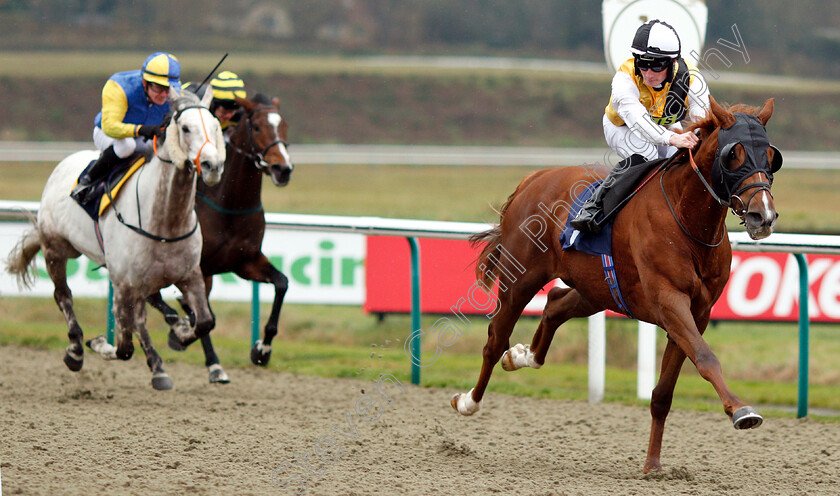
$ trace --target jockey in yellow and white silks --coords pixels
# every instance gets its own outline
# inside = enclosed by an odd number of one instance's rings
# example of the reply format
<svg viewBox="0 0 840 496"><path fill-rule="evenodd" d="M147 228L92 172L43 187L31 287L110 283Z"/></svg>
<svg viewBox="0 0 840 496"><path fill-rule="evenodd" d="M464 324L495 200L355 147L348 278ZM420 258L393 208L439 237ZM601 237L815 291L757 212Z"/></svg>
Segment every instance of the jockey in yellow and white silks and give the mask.
<svg viewBox="0 0 840 496"><path fill-rule="evenodd" d="M642 76L635 75L635 64L632 58L622 64L612 80L612 93L603 118L603 124L605 137L611 149L623 159L636 152L649 160L672 155L677 149L669 142L675 131L682 129L680 122L683 118L691 122L696 122L704 118L709 107L709 92L706 84L696 67L682 59L672 61L673 66L672 71L676 74L685 71L688 77L688 90L680 100L673 99L674 104L668 105L668 96L675 83L666 80L658 89L646 85ZM632 143L628 147L628 139Z"/></svg>
<svg viewBox="0 0 840 496"><path fill-rule="evenodd" d="M638 29L631 48L632 57L620 66L613 78L611 86L611 96L603 118L604 133L608 145L622 160L636 153L648 160L669 156L694 141L677 138L676 144L674 130L681 130L680 120L695 122L704 118L709 107L709 89L703 77L695 67L680 57L680 43L676 31L664 22L655 20L643 25Z"/></svg>
<svg viewBox="0 0 840 496"><path fill-rule="evenodd" d="M93 139L95 144L102 152L100 158L83 174L71 195L82 204L90 191L90 186L107 173L120 158L126 158L136 151L144 151L152 138L161 133L161 125L169 110L169 88L180 90L180 65L176 58L169 53L157 52L147 57L141 69L116 73L109 78L102 90L102 109L94 121Z"/></svg>
<svg viewBox="0 0 840 496"><path fill-rule="evenodd" d="M686 120L695 122L705 117L710 106L708 86L698 70L680 57L681 45L678 35L672 26L658 20L654 20L640 26L636 31L631 47L632 57L621 65L612 79L610 99L602 119L605 138L611 150L621 158L591 197L586 201L570 224L579 231L598 233L604 223L603 200L607 192L632 166L660 158L670 157L680 148L694 148L700 140L692 133L681 134L676 132L682 129L681 121Z"/></svg>

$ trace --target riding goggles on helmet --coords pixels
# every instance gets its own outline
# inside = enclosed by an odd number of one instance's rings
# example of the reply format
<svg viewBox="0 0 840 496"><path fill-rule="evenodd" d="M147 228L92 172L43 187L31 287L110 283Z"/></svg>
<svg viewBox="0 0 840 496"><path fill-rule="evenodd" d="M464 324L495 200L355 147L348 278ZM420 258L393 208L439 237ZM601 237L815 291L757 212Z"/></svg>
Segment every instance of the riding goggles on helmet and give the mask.
<svg viewBox="0 0 840 496"><path fill-rule="evenodd" d="M671 63L673 65L673 59L669 58L655 58L644 56L637 56L635 58L635 67L642 71L647 70L651 70L655 72L661 72L667 69Z"/></svg>

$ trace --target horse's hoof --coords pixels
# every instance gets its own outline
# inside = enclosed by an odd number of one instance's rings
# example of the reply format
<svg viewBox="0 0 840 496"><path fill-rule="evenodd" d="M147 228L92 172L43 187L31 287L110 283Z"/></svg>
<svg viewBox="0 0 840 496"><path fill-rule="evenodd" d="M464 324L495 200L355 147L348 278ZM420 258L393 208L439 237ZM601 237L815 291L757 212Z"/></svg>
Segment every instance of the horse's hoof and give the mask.
<svg viewBox="0 0 840 496"><path fill-rule="evenodd" d="M271 355L271 346L263 346L262 341L258 340L251 349L250 356L252 363L259 366L264 366L268 365Z"/></svg>
<svg viewBox="0 0 840 496"><path fill-rule="evenodd" d="M71 371L76 372L80 371L83 366L83 356L76 357L70 351L66 351L63 360L66 365Z"/></svg>
<svg viewBox="0 0 840 496"><path fill-rule="evenodd" d="M175 351L186 351L187 347L178 337L174 330L170 330L168 337L168 344L169 348Z"/></svg>
<svg viewBox="0 0 840 496"><path fill-rule="evenodd" d="M134 350L134 346L132 342L128 342L126 346L119 346L116 348L115 355L118 359L125 361L130 360L133 355Z"/></svg>
<svg viewBox="0 0 840 496"><path fill-rule="evenodd" d="M451 397L450 402L451 406L459 413L464 416L469 416L480 410L480 403L475 402L472 397L472 389L466 393L457 393Z"/></svg>
<svg viewBox="0 0 840 496"><path fill-rule="evenodd" d="M227 374L219 364L214 364L209 367L210 372L209 375L209 382L212 384L229 384L230 380Z"/></svg>
<svg viewBox="0 0 840 496"><path fill-rule="evenodd" d="M735 429L750 429L759 427L763 422L763 417L756 412L751 406L745 406L740 408L733 414L732 419Z"/></svg>
<svg viewBox="0 0 840 496"><path fill-rule="evenodd" d="M501 360L501 365L504 371L512 371L516 370L513 364L512 357L511 359L510 348L503 353Z"/></svg>
<svg viewBox="0 0 840 496"><path fill-rule="evenodd" d="M152 381L152 385L155 390L169 390L173 389L173 383L166 373L161 373L153 376Z"/></svg>

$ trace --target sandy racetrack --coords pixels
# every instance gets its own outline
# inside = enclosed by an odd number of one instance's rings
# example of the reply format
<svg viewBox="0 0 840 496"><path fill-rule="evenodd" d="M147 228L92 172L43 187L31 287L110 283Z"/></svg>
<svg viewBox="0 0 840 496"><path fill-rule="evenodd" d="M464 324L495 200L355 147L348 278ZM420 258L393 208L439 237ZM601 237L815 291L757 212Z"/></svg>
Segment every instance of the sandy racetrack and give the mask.
<svg viewBox="0 0 840 496"><path fill-rule="evenodd" d="M641 475L650 419L646 408L509 397L490 392L480 412L471 418L459 417L447 404L452 391L382 383L381 392L393 398L390 404L371 382L297 376L256 369L228 370L234 382L227 386L209 386L204 368L167 363L175 391L154 392L140 350L129 363L108 363L88 354L83 372L74 375L65 368L59 353L5 346L0 349L0 472L3 494L63 495L80 494L136 495L159 494L253 495L294 494L305 484L310 495L415 495L438 494L596 495L655 494L725 495L840 495L840 425L771 417L756 431L736 432L723 414L673 411L666 430L663 452L664 475L649 478Z"/></svg>

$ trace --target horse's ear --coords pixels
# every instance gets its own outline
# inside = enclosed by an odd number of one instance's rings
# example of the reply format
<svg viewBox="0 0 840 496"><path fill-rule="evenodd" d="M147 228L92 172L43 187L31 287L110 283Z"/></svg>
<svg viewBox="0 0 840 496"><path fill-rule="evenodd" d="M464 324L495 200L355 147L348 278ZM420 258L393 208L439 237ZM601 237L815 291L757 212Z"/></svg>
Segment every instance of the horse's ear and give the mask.
<svg viewBox="0 0 840 496"><path fill-rule="evenodd" d="M279 98L275 96L271 99L271 103L275 108L279 109L280 107L280 103Z"/></svg>
<svg viewBox="0 0 840 496"><path fill-rule="evenodd" d="M246 98L241 98L237 96L235 96L235 102L244 109L245 109L246 112L250 112L255 107L254 103Z"/></svg>
<svg viewBox="0 0 840 496"><path fill-rule="evenodd" d="M713 115L719 127L726 128L730 127L735 121L735 117L728 111L718 104L714 97L710 96L710 108Z"/></svg>
<svg viewBox="0 0 840 496"><path fill-rule="evenodd" d="M208 88L208 89L204 94L201 99L201 102L200 102L203 107L209 108L213 98L213 94L212 90Z"/></svg>
<svg viewBox="0 0 840 496"><path fill-rule="evenodd" d="M764 104L757 116L760 121L765 126L773 112L774 108L774 98L769 98Z"/></svg>
<svg viewBox="0 0 840 496"><path fill-rule="evenodd" d="M178 98L180 97L180 93L177 89L170 85L169 90L169 99L170 101L174 101Z"/></svg>

